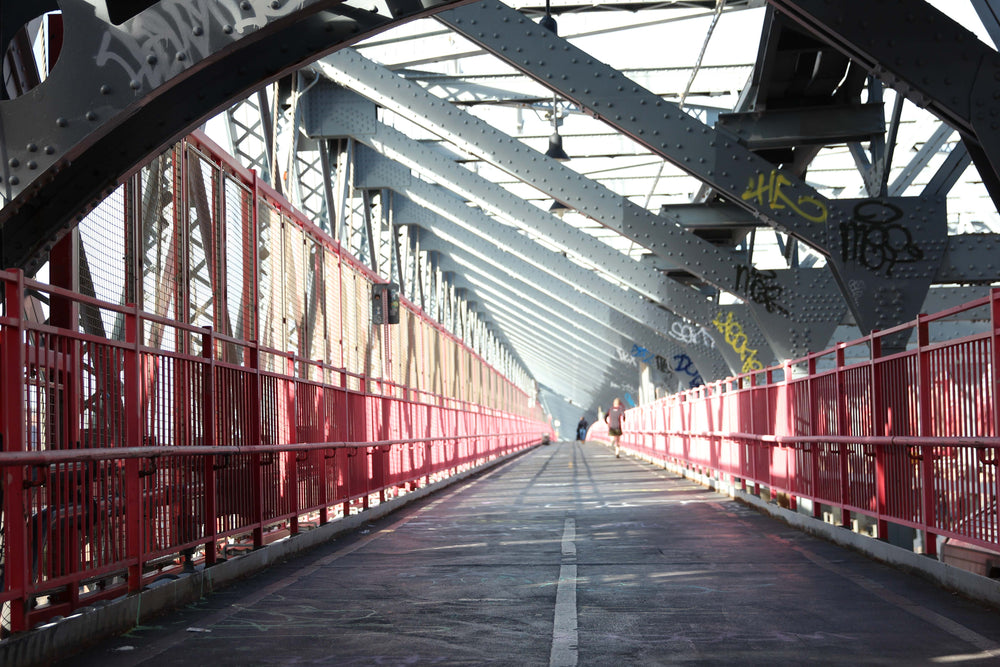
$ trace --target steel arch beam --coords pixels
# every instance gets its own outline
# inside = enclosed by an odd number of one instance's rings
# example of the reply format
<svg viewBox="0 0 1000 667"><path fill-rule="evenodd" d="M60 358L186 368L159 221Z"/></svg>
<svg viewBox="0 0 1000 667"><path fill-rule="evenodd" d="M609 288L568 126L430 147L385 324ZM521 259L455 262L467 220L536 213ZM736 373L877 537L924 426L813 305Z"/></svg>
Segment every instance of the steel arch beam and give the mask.
<svg viewBox="0 0 1000 667"><path fill-rule="evenodd" d="M743 147L736 138L701 123L681 109L633 83L616 71L496 0L487 0L438 14L438 20L518 70L525 73L715 189L723 197L747 209L771 225L825 253L845 299L863 330L892 326L916 316L945 252L947 229L943 199L828 200L808 184ZM864 240L871 228L886 225L899 233L904 242L897 244L897 237L878 248L882 252L878 261ZM821 306L807 294L807 310Z"/></svg>
<svg viewBox="0 0 1000 667"><path fill-rule="evenodd" d="M479 234L488 236L487 230L503 234L502 242L493 237L492 242L507 251L528 259L533 264L564 281L567 275L575 276L572 287L587 291L611 306L622 300L622 291L590 271L560 255L544 250L535 241L479 211L475 211L452 194L433 194L424 181L412 177L406 168L385 156L401 159L414 168L429 172L460 191L473 192L497 209L503 210L505 201L517 199L505 191L495 193L485 180L377 121L372 103L348 91L341 91L332 98L317 96L310 104L308 131L315 136L349 136L370 149L368 155L383 155L383 160L372 160L366 167L369 175L376 174L376 180L359 183L362 187L389 187L447 218L476 228ZM637 292L708 329L721 311L694 290L670 280L615 251L588 235L529 205L516 210L560 244L569 244L592 262L595 254L605 267L612 264L616 277ZM732 372L743 372L758 364L768 364L775 359L769 344L745 306L727 306L726 310L737 308L740 334L747 340L734 350L724 347L719 348ZM748 366L748 354L738 352L740 348L754 351L752 366ZM381 185L383 175L389 175L396 185ZM635 318L656 328L658 319L652 321ZM567 267L553 273L554 264Z"/></svg>
<svg viewBox="0 0 1000 667"><path fill-rule="evenodd" d="M547 310L570 323L570 328L579 328L592 333L596 329L604 332L594 337L600 340L607 340L609 336L621 336L626 350L633 346L647 349L668 359L688 355L688 351L674 339L620 315L614 310L602 304L600 313L595 313L595 301L577 292L544 290L541 286L550 280L545 274L518 258L510 255L490 257L491 251L473 234L397 195L394 202L398 224L414 224L428 233L421 235L421 246L439 252L439 257L452 259L462 267L462 272L477 273L497 285L508 284L518 296L546 303ZM729 374L724 362L716 353L716 363L710 366L702 362L706 378L718 379ZM578 322L591 322L585 327ZM699 356L707 357L711 356L702 352Z"/></svg>
<svg viewBox="0 0 1000 667"><path fill-rule="evenodd" d="M746 299L764 338L780 359L795 358L826 345L847 309L827 269L802 269L760 272L746 266L746 255L712 245L681 225L674 215L660 216L537 151L462 110L456 108L349 48L318 61L314 66L328 78L401 115L412 116L415 122L597 221L609 229L647 249L672 268L683 268L713 285ZM524 201L505 211L511 217L528 223L568 249L597 258L597 263L608 267L610 261L621 272L622 255ZM434 173L437 180L456 184L459 192L495 208L512 196L501 187L485 181L449 160L431 157L416 160ZM623 276L634 288L682 315L696 320L701 315L687 304L687 288L656 275L659 289L651 291L642 280L642 268L630 265L623 266L635 277ZM407 149L400 140L388 137L379 149L393 157L405 151L409 156L432 151L412 141ZM314 89L309 95L330 94ZM377 143L385 133L377 129Z"/></svg>
<svg viewBox="0 0 1000 667"><path fill-rule="evenodd" d="M411 176L407 169L370 149L358 150L356 177L358 187L387 188L406 196L421 206L467 229L503 251L519 257L555 280L554 285L563 285L562 289L576 290L584 293L640 323L664 333L686 323L635 293L617 287L558 253L547 250L510 227L499 225L494 219L467 205L448 191ZM698 317L692 319L713 333L712 322L721 311L706 300L700 300L693 290L689 290L693 307L698 307ZM743 372L748 356L721 344L716 346L732 372ZM748 326L746 349L755 351L754 358L765 364L771 360L759 352L762 345ZM737 312L736 317L740 322L749 322L749 315ZM743 307L727 307L722 310L739 309Z"/></svg>
<svg viewBox="0 0 1000 667"><path fill-rule="evenodd" d="M20 267L31 273L44 261L44 254L106 193L147 156L164 148L232 101L322 55L403 22L435 12L455 3L450 0L378 3L374 12L370 4L321 0L163 0L116 26L105 15L104 3L93 0L60 0L66 36L59 60L47 81L20 97L0 102L1 155L0 188L8 202L0 212L0 261L4 267Z"/></svg>

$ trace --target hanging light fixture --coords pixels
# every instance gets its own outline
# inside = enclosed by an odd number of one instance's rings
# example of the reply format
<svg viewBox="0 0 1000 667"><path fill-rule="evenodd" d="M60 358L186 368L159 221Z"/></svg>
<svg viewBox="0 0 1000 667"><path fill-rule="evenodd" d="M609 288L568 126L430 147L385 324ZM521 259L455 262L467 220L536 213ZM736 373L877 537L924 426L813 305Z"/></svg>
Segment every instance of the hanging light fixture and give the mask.
<svg viewBox="0 0 1000 667"><path fill-rule="evenodd" d="M556 122L554 119L553 124L553 132L549 139L549 144L545 154L548 157L560 161L566 161L571 158L564 150L561 137L556 126Z"/></svg>
<svg viewBox="0 0 1000 667"><path fill-rule="evenodd" d="M554 95L553 100L551 118L553 128L553 132L549 138L549 143L545 155L550 158L560 161L566 161L571 158L564 150L562 142L562 138L558 131L559 117L559 111L558 98ZM554 34L558 34L557 25L556 20L552 17L550 9L550 0L546 0L545 14L539 22L540 26L550 31Z"/></svg>

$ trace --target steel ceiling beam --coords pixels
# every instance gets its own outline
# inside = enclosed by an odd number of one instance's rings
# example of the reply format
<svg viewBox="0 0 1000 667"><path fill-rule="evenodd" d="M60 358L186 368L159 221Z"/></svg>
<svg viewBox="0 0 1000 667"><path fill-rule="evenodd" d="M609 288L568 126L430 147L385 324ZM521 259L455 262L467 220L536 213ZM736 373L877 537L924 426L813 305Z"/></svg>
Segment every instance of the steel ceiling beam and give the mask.
<svg viewBox="0 0 1000 667"><path fill-rule="evenodd" d="M715 189L722 196L826 255L843 295L864 330L889 327L916 315L945 251L947 229L943 200L894 199L888 202L868 200L828 200L804 182L746 149L734 138L697 121L676 106L639 87L614 70L496 0L487 0L438 14L437 19L523 73L527 74ZM813 312L831 307L823 297L814 297L805 285L797 286L806 303L794 305L798 311ZM866 242L872 227L893 230L877 248Z"/></svg>
<svg viewBox="0 0 1000 667"><path fill-rule="evenodd" d="M922 108L926 108L960 132L994 201L1000 204L1000 124L996 115L995 92L1000 89L1000 55L947 15L923 1L906 2L904 6L896 0L848 0L831 4L822 0L768 0L771 4L807 30L833 46ZM976 8L982 11L987 6L980 2Z"/></svg>
<svg viewBox="0 0 1000 667"><path fill-rule="evenodd" d="M647 350L639 356L649 357L649 352L671 359L688 355L688 350L675 339L628 319L605 307L597 309L593 300L578 292L546 290L543 286L551 282L551 278L523 260L497 250L475 235L397 195L394 199L394 215L401 224L414 224L429 233L420 235L422 246L439 252L441 257L450 257L463 267L461 271L476 273L498 285L507 284L515 296L537 302L546 302L549 312L555 313L572 328L578 328L593 333L602 341L620 335L628 342L623 347L629 352ZM720 379L730 374L721 356L711 354L712 347L691 353L700 358L703 375L710 379Z"/></svg>
<svg viewBox="0 0 1000 667"><path fill-rule="evenodd" d="M162 150L235 100L326 53L416 17L428 15L448 5L450 0L424 3L357 3L334 0L303 0L280 4L267 0L216 0L208 12L195 0L157 3L117 25L108 19L103 4L82 0L60 0L66 35L57 65L43 84L0 106L0 163L0 190L7 203L0 212L1 266L23 268L31 275L45 260L47 251L129 172L147 156ZM51 3L32 10L44 11Z"/></svg>
<svg viewBox="0 0 1000 667"><path fill-rule="evenodd" d="M666 333L688 324L638 295L615 286L560 254L545 249L513 228L498 224L494 219L467 205L448 191L411 176L407 169L370 149L357 151L357 187L388 188L405 195L419 205L477 234L482 240L524 260L556 280L551 285L563 290L580 291L636 321L655 330ZM750 359L765 365L770 361L764 348L765 344L752 327L743 328L742 323L751 321L749 315L740 311L741 307L719 307L700 297L692 290L688 290L690 305L698 310L704 323L700 326L714 332L711 321L720 319L722 336L744 336L736 346L719 344L717 348L732 372L742 372ZM727 313L734 309L736 321L740 327L738 333Z"/></svg>
<svg viewBox="0 0 1000 667"><path fill-rule="evenodd" d="M762 363L773 361L772 341L786 359L803 355L818 345L826 344L845 310L826 272L759 272L743 265L743 256L712 245L680 227L675 221L658 216L429 94L356 53L345 50L316 64L321 72L384 105L414 116L471 152L542 189L550 189L559 198L618 233L650 249L668 261L684 256L682 267L724 289L733 289L732 275L741 295L761 299L756 318L743 317L741 329L750 337ZM614 273L636 290L681 315L707 326L716 315L690 288L666 279L595 239L455 163L449 156L437 153L372 119L360 118L362 112L346 114L333 111L344 103L357 106L345 92L316 87L311 93L306 132L315 136L349 134L415 169L431 174L437 181L508 218L518 220L555 243ZM791 327L786 318L767 317L773 310L787 316L787 309L774 298L785 287L802 288L818 300L825 292L834 312L807 312ZM757 322L767 323L762 333L757 327Z"/></svg>

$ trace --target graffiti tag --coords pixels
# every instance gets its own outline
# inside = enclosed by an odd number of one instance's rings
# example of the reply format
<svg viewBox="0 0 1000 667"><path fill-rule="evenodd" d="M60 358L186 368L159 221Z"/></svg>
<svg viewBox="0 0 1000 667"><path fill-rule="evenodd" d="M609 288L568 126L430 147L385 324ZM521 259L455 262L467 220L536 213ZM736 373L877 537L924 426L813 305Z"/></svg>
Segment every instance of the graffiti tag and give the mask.
<svg viewBox="0 0 1000 667"><path fill-rule="evenodd" d="M296 0L283 3L247 3L236 0L161 0L157 6L138 15L124 27L104 33L96 59L98 68L112 63L122 69L130 79L134 88L145 86L155 88L181 72L193 63L206 57L212 53L209 30L204 27L213 22L223 25L223 32L240 35L249 30L264 27L272 19L290 15L303 7L305 0Z"/></svg>
<svg viewBox="0 0 1000 667"><path fill-rule="evenodd" d="M693 388L705 384L700 374L694 366L693 361L685 354L678 354L673 357L675 364L673 370L680 373L684 373L690 378L688 387Z"/></svg>
<svg viewBox="0 0 1000 667"><path fill-rule="evenodd" d="M763 369L763 365L757 358L758 349L749 348L749 340L740 323L734 319L732 312L726 313L720 311L713 320L712 324L722 333L726 342L739 356L743 364L742 373Z"/></svg>
<svg viewBox="0 0 1000 667"><path fill-rule="evenodd" d="M917 262L925 258L922 249L914 244L910 231L896 221L903 217L901 209L889 203L870 200L858 204L854 209L853 220L840 224L841 254L843 261L856 263L872 271L884 271L886 276L890 277L896 264Z"/></svg>
<svg viewBox="0 0 1000 667"><path fill-rule="evenodd" d="M655 353L651 352L646 348L633 344L631 352L631 357L639 360L647 365L651 363L655 356Z"/></svg>
<svg viewBox="0 0 1000 667"><path fill-rule="evenodd" d="M783 293L783 287L777 283L775 271L769 270L761 271L751 266L739 266L736 273L735 290L742 293L746 298L753 302L764 306L769 313L778 312L784 315L788 315L789 311L778 302Z"/></svg>
<svg viewBox="0 0 1000 667"><path fill-rule="evenodd" d="M616 348L617 356L619 362L624 363L628 365L633 367L637 365L637 361L631 354L620 348Z"/></svg>
<svg viewBox="0 0 1000 667"><path fill-rule="evenodd" d="M668 333L674 339L688 345L700 345L715 349L715 345L714 341L709 333L702 327L694 327L693 325L678 321L674 321Z"/></svg>
<svg viewBox="0 0 1000 667"><path fill-rule="evenodd" d="M791 181L783 174L776 169L771 171L769 175L759 174L755 177L751 177L747 189L741 195L742 200L746 201L755 200L761 206L765 206L772 210L790 209L807 221L818 223L826 222L828 218L828 209L823 203L814 197L804 195L793 201L783 190L784 186L791 185Z"/></svg>

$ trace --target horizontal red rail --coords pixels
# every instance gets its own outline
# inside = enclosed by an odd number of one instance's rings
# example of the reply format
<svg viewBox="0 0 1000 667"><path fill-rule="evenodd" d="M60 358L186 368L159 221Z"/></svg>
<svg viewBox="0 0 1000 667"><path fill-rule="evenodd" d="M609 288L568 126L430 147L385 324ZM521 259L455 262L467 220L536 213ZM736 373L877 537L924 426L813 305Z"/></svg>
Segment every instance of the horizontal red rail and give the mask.
<svg viewBox="0 0 1000 667"><path fill-rule="evenodd" d="M824 509L838 510L846 526L855 514L870 518L880 539L887 536L889 522L922 531L924 553L936 554L937 538L950 538L1000 551L1000 447L998 373L1000 366L1000 292L932 315L922 315L910 323L773 367L676 394L626 412L622 446L648 459L722 476L741 486L767 487L774 494L784 494L793 508L803 500L811 501L817 518ZM981 332L961 338L931 342L933 327L957 318L980 323ZM912 333L916 345L883 356L881 346L890 334ZM606 424L593 426L588 437L607 440ZM847 361L847 352L867 347L865 357Z"/></svg>

